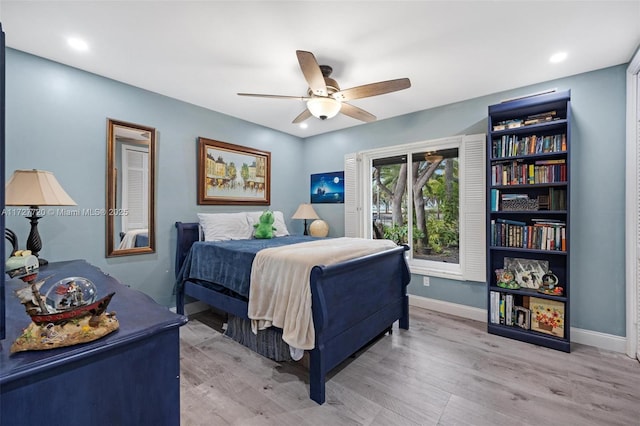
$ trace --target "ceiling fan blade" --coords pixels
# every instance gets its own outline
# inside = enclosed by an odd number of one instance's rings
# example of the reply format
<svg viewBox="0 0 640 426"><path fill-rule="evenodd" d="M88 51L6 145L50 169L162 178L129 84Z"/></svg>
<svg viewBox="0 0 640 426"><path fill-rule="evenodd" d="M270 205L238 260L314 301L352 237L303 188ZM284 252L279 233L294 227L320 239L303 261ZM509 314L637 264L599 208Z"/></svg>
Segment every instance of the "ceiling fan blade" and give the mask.
<svg viewBox="0 0 640 426"><path fill-rule="evenodd" d="M306 109L296 117L292 122L294 124L300 123L300 122L304 121L312 116L311 112L307 109Z"/></svg>
<svg viewBox="0 0 640 426"><path fill-rule="evenodd" d="M331 95L336 99L342 101L347 101L384 94L405 89L411 87L410 79L406 78L385 81L363 85L339 91Z"/></svg>
<svg viewBox="0 0 640 426"><path fill-rule="evenodd" d="M263 94L243 93L236 93L240 96L259 97L267 98L284 99L293 99L303 101L305 101L309 99L309 97L294 96L278 95Z"/></svg>
<svg viewBox="0 0 640 426"><path fill-rule="evenodd" d="M311 52L297 50L296 52L299 64L305 78L312 92L318 96L327 96L327 90L325 81L323 75L315 57Z"/></svg>
<svg viewBox="0 0 640 426"><path fill-rule="evenodd" d="M346 103L342 103L340 112L346 115L359 120L366 122L371 122L376 121L376 116L360 108Z"/></svg>

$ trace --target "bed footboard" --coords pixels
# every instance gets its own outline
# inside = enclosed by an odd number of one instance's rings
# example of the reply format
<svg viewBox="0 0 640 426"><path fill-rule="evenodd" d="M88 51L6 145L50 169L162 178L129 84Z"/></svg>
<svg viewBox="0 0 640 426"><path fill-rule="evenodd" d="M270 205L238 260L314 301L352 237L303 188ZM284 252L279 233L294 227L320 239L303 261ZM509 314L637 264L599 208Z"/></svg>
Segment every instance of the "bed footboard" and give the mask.
<svg viewBox="0 0 640 426"><path fill-rule="evenodd" d="M333 265L313 267L311 274L311 284L313 317L316 339L315 348L311 351L310 368L310 397L321 405L325 400L325 379L328 372L377 336L392 326L395 321L399 319L399 327L405 329L409 327L407 286L410 281L410 273L404 255L408 247L402 246L394 249Z"/></svg>
<svg viewBox="0 0 640 426"><path fill-rule="evenodd" d="M313 319L315 331L315 346L310 355L310 398L320 404L325 403L325 380L328 372L386 330L390 329L395 321L399 320L399 327L407 330L409 326L407 286L410 281L410 272L404 256L408 246L400 246L390 250L327 266L315 266L311 272L310 282L311 286ZM224 311L247 319L247 303L207 288L191 281L186 281L176 289L176 306L178 313L184 314L185 294ZM177 277L192 244L199 239L198 223L176 222L177 234L175 269Z"/></svg>

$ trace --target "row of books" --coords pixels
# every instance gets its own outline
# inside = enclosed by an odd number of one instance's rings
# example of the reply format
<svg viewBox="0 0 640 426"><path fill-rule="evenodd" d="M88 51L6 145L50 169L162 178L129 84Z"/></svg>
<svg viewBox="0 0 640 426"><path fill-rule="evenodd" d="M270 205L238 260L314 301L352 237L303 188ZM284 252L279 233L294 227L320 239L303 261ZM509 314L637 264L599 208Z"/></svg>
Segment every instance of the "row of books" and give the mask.
<svg viewBox="0 0 640 426"><path fill-rule="evenodd" d="M565 159L556 159L554 160L540 160L533 163L527 163L520 161L515 161L507 163L500 163L492 165L491 170L491 185L518 185L547 183L566 182L567 178L567 168Z"/></svg>
<svg viewBox="0 0 640 426"><path fill-rule="evenodd" d="M564 189L555 188L551 187L549 190L549 203L550 201L549 208L551 210L566 210L567 206L566 199L567 199L566 194L566 190Z"/></svg>
<svg viewBox="0 0 640 426"><path fill-rule="evenodd" d="M495 291L490 291L490 303L491 309L490 322L493 324L498 324L510 326L517 326L524 329L531 329L531 314L529 309L524 307L515 305L514 295Z"/></svg>
<svg viewBox="0 0 640 426"><path fill-rule="evenodd" d="M504 135L499 139L492 140L492 158L502 158L516 156L533 155L542 153L565 152L567 151L566 133L553 135L543 136L534 135L522 137L515 135Z"/></svg>
<svg viewBox="0 0 640 426"><path fill-rule="evenodd" d="M505 247L557 251L566 251L566 223L548 219L532 219L533 224L505 219L492 219L490 223L490 231L491 245L495 247Z"/></svg>

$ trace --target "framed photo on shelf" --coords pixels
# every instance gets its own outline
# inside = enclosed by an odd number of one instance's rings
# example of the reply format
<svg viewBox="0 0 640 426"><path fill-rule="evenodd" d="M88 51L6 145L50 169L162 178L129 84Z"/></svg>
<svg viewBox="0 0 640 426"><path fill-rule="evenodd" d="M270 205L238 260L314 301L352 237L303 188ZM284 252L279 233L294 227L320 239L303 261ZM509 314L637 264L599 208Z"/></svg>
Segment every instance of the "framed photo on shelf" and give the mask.
<svg viewBox="0 0 640 426"><path fill-rule="evenodd" d="M521 328L526 329L530 329L530 325L531 311L528 309L517 305L514 309L514 321L515 325Z"/></svg>
<svg viewBox="0 0 640 426"><path fill-rule="evenodd" d="M560 337L564 337L565 314L565 308L564 303L557 301L534 297L530 297L529 302L529 308L531 312L531 330L540 332Z"/></svg>
<svg viewBox="0 0 640 426"><path fill-rule="evenodd" d="M504 268L513 271L516 283L522 288L537 289L541 287L542 283L542 278L549 270L549 261L530 259L504 257Z"/></svg>
<svg viewBox="0 0 640 426"><path fill-rule="evenodd" d="M198 204L203 205L270 205L271 156L269 152L200 137L198 155Z"/></svg>

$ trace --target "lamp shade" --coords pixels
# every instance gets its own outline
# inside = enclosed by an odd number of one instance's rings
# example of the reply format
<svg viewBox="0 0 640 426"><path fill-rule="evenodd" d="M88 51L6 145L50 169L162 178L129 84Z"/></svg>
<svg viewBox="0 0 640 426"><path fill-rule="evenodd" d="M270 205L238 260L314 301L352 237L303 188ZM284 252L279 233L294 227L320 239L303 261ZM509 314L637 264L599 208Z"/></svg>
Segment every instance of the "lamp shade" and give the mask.
<svg viewBox="0 0 640 426"><path fill-rule="evenodd" d="M316 117L322 120L335 117L341 109L341 103L335 99L328 97L313 97L307 101L307 107L311 114Z"/></svg>
<svg viewBox="0 0 640 426"><path fill-rule="evenodd" d="M316 213L311 205L312 204L304 203L299 206L297 210L292 217L292 219L319 219L319 217Z"/></svg>
<svg viewBox="0 0 640 426"><path fill-rule="evenodd" d="M73 199L66 193L52 173L47 171L32 169L34 170L15 170L5 187L5 205L18 206L53 206L76 205Z"/></svg>

